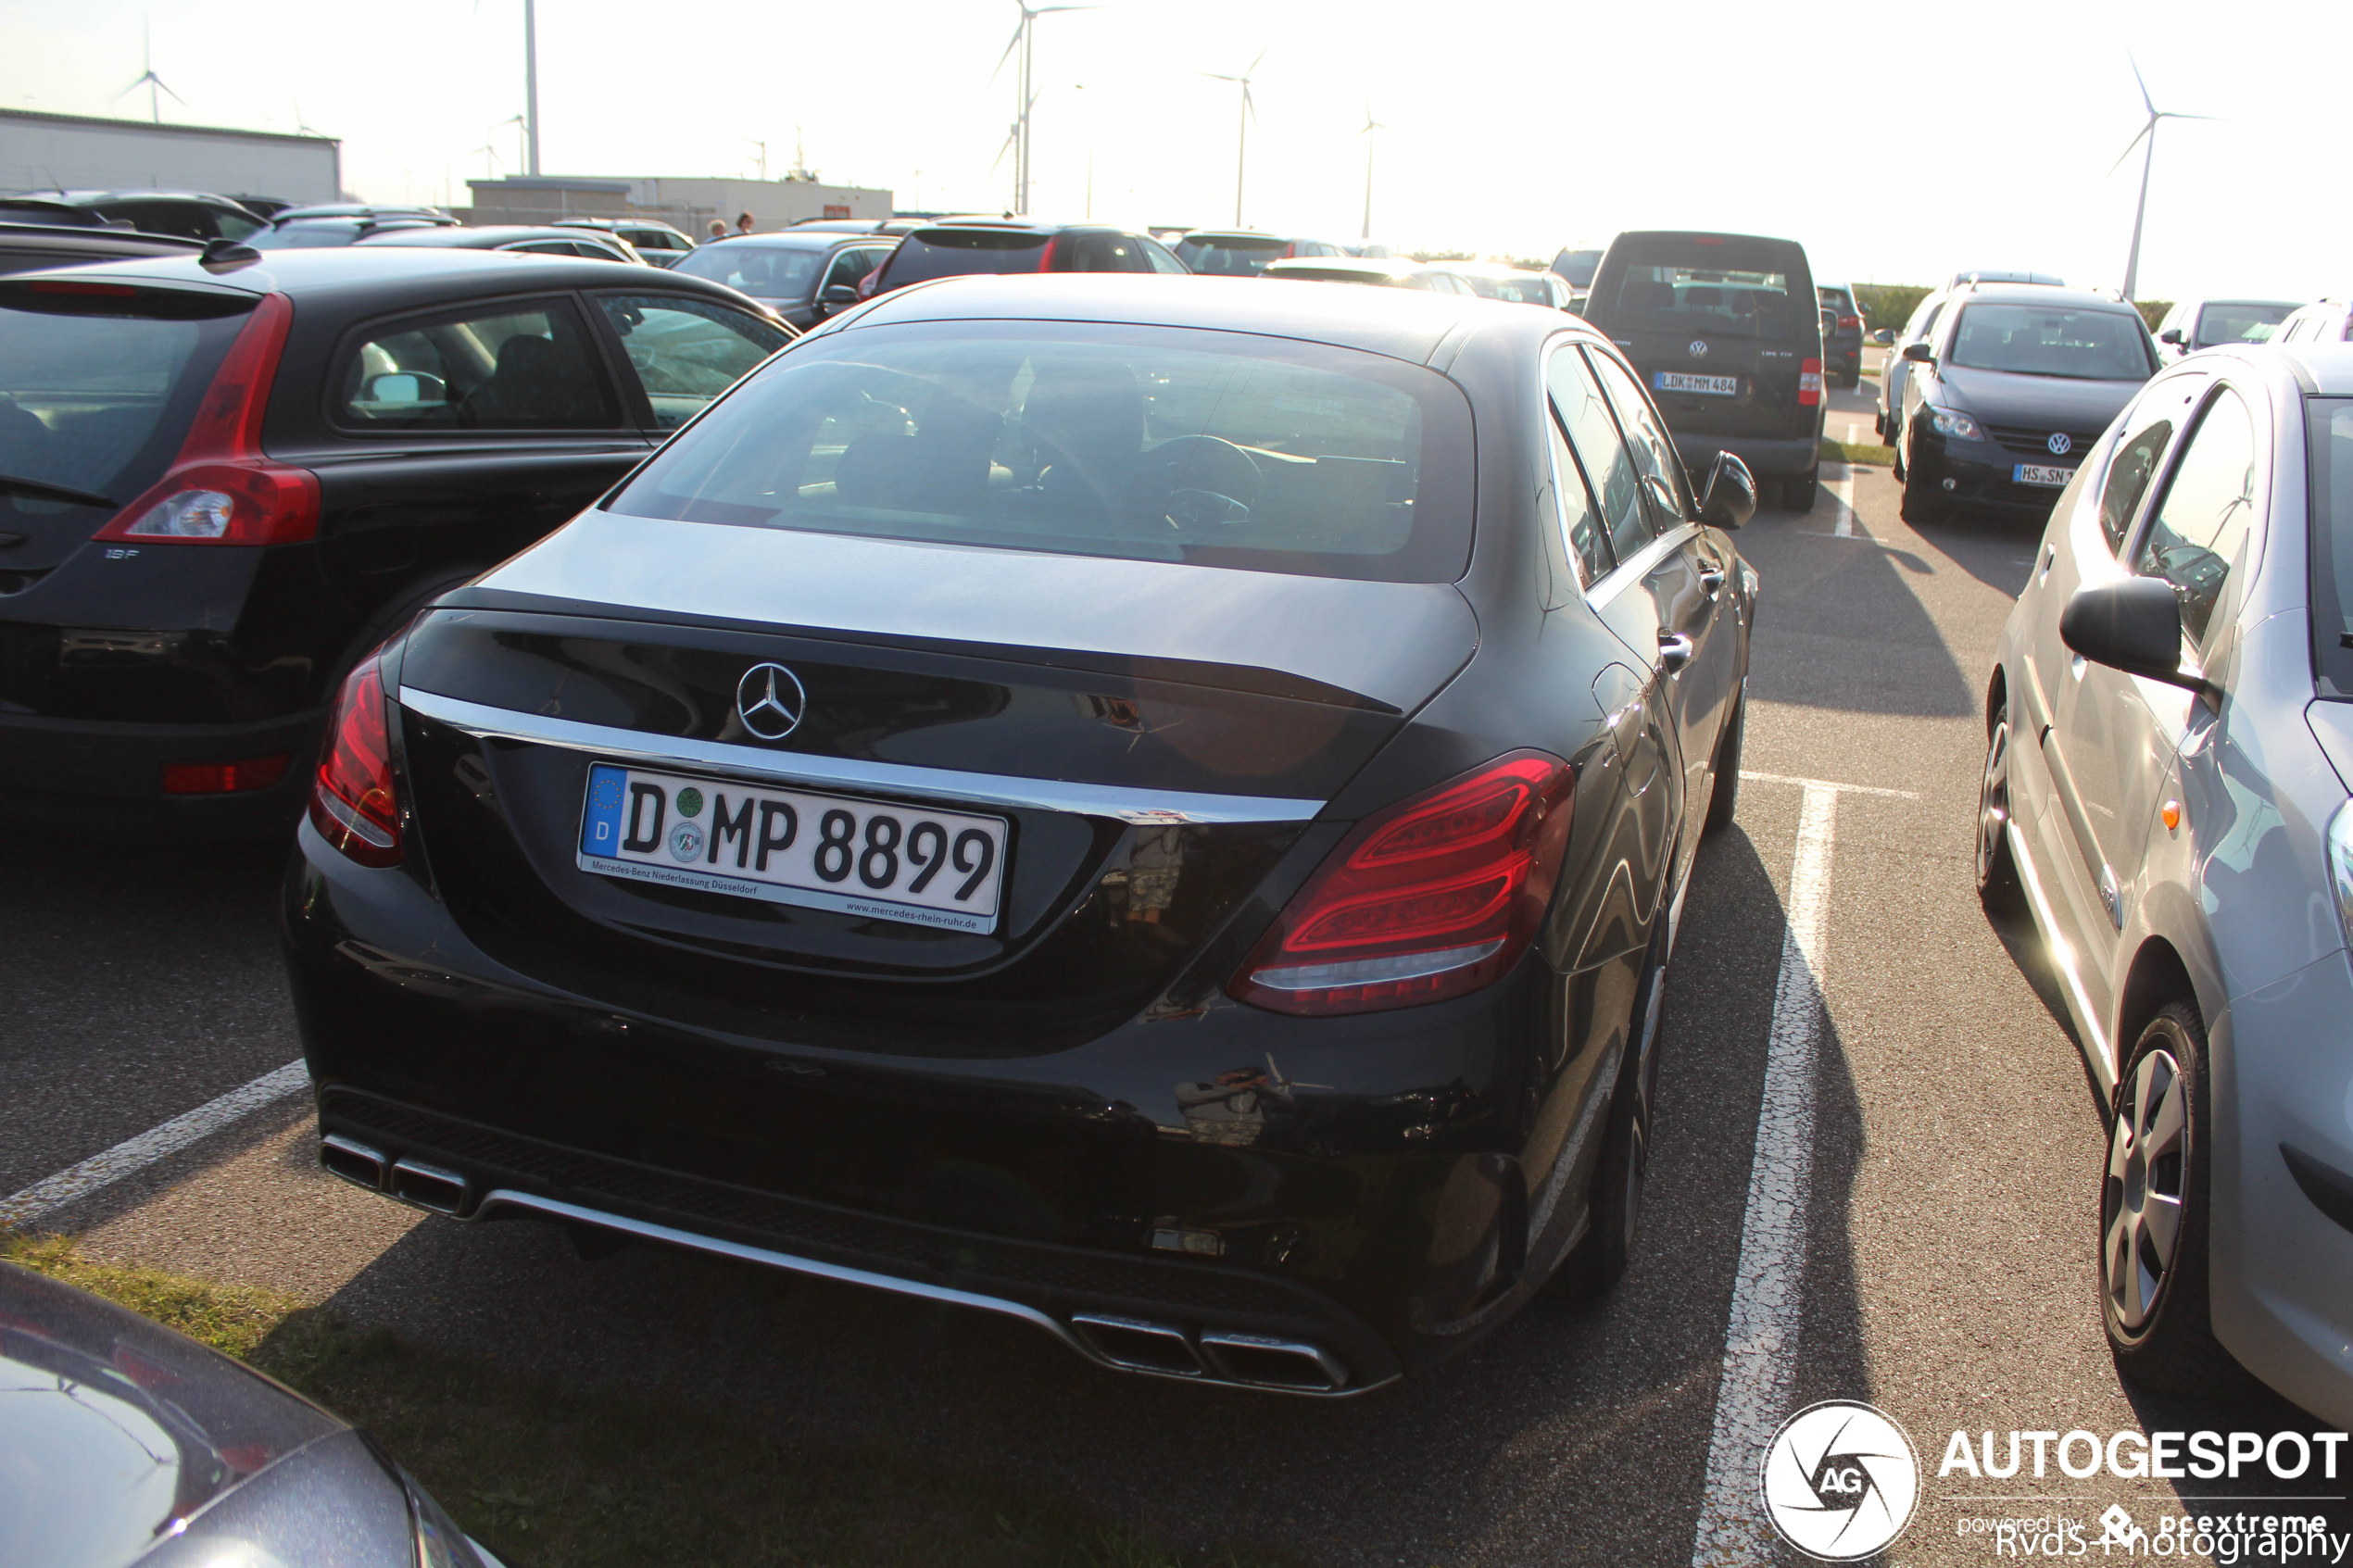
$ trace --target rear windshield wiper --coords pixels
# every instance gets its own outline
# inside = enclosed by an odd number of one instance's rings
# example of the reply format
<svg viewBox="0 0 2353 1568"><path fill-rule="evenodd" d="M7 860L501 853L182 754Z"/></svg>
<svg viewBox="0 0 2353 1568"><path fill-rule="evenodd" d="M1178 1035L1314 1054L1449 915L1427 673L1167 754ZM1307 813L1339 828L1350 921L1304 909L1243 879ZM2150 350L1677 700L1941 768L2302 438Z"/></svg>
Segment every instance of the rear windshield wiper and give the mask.
<svg viewBox="0 0 2353 1568"><path fill-rule="evenodd" d="M120 504L110 498L92 492L27 478L0 474L0 493L31 499L54 501L114 509Z"/></svg>

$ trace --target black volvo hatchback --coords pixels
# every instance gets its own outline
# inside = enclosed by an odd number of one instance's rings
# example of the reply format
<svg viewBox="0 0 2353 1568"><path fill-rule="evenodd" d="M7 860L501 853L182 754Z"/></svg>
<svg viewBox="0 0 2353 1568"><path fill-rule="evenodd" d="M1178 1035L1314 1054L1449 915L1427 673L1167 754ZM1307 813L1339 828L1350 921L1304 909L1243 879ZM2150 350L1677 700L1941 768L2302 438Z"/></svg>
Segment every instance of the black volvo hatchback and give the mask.
<svg viewBox="0 0 2353 1568"><path fill-rule="evenodd" d="M120 262L0 278L0 809L12 823L178 840L286 832L301 812L324 706L349 666L430 598L557 527L643 458L656 442L789 337L789 330L732 290L638 267L555 257L357 248Z"/></svg>
<svg viewBox="0 0 2353 1568"><path fill-rule="evenodd" d="M1438 1360L1515 1311L1575 1248L1602 1279L1624 1265L1649 1157L1658 994L1697 837L1731 812L1755 580L1725 534L1755 508L1746 470L1725 458L1695 497L1654 409L1608 343L1569 317L1477 300L1238 280L956 279L894 292L806 335L685 429L646 468L545 542L434 606L346 683L284 897L290 967L329 1171L430 1210L630 1234L1020 1318L1118 1369L1319 1394L1353 1394Z"/></svg>

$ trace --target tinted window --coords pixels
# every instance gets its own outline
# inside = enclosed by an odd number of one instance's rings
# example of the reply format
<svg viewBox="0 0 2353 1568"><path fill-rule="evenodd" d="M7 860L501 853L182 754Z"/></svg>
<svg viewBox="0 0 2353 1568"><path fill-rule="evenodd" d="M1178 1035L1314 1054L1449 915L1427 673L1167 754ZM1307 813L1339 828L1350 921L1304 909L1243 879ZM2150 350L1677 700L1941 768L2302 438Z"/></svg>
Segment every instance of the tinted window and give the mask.
<svg viewBox="0 0 2353 1568"><path fill-rule="evenodd" d="M364 231L359 220L301 220L257 232L245 243L261 250L338 247L351 245Z"/></svg>
<svg viewBox="0 0 2353 1568"><path fill-rule="evenodd" d="M238 313L204 320L169 320L92 308L118 302L83 295L42 296L20 289L10 289L0 310L0 473L94 493L123 505L158 480L186 437L196 406L232 340L245 322L246 301L238 301ZM0 495L0 521L76 510L73 503Z"/></svg>
<svg viewBox="0 0 2353 1568"><path fill-rule="evenodd" d="M718 304L667 295L604 295L598 299L649 399L655 429L674 430L787 341L787 335L769 323Z"/></svg>
<svg viewBox="0 0 2353 1568"><path fill-rule="evenodd" d="M2111 549L2120 548L2127 527L2173 432L2171 419L2158 420L2138 430L2119 450L2111 461L2100 496L2100 520Z"/></svg>
<svg viewBox="0 0 2353 1568"><path fill-rule="evenodd" d="M1179 243L1175 252L1193 272L1207 275L1257 275L1271 262L1282 257L1288 243L1277 238L1255 239L1238 237L1198 239L1189 237Z"/></svg>
<svg viewBox="0 0 2353 1568"><path fill-rule="evenodd" d="M1581 574L1582 585L1589 587L1609 572L1615 566L1610 542L1587 483L1555 419L1547 421L1558 481L1557 502L1565 539Z"/></svg>
<svg viewBox="0 0 2353 1568"><path fill-rule="evenodd" d="M1587 351L1588 358L1616 413L1655 511L1655 522L1662 530L1683 522L1688 512L1680 459L1673 444L1638 386L1623 368L1606 355Z"/></svg>
<svg viewBox="0 0 2353 1568"><path fill-rule="evenodd" d="M1771 338L1810 336L1818 307L1804 297L1811 286L1795 245L1731 241L1717 244L1676 241L1629 245L1626 265L1604 299L1593 300L1592 317L1627 328Z"/></svg>
<svg viewBox="0 0 2353 1568"><path fill-rule="evenodd" d="M1594 493L1603 522L1617 559L1627 559L1645 546L1653 536L1640 492L1642 480L1639 469L1581 356L1572 349L1554 353L1547 365L1547 382L1553 402Z"/></svg>
<svg viewBox="0 0 2353 1568"><path fill-rule="evenodd" d="M2146 330L2137 314L2127 310L2052 307L2019 304L1970 303L1962 310L1947 357L1953 366L2052 377L2105 380L2143 380L2157 367L2145 345Z"/></svg>
<svg viewBox="0 0 2353 1568"><path fill-rule="evenodd" d="M823 247L715 244L699 247L682 257L673 270L677 274L705 278L736 289L755 298L797 301L810 296L827 253Z"/></svg>
<svg viewBox="0 0 2353 1568"><path fill-rule="evenodd" d="M838 253L827 270L820 289L847 285L853 288L875 268L864 249L851 248Z"/></svg>
<svg viewBox="0 0 2353 1568"><path fill-rule="evenodd" d="M1152 271L1163 274L1180 275L1189 270L1176 256L1156 242L1145 237L1139 237L1138 243Z"/></svg>
<svg viewBox="0 0 2353 1568"><path fill-rule="evenodd" d="M2241 341L2262 341L2265 335L2256 329L2275 325L2286 318L2293 307L2252 302L2216 302L2206 305L2199 317L2195 341L2196 346L2203 347Z"/></svg>
<svg viewBox="0 0 2353 1568"><path fill-rule="evenodd" d="M1564 278L1576 289L1589 288L1604 254L1598 249L1565 249L1557 255L1551 266L1551 270Z"/></svg>
<svg viewBox="0 0 2353 1568"><path fill-rule="evenodd" d="M911 234L903 239L885 270L883 282L892 287L935 278L972 274L1010 274L1037 272L1043 268L1050 236L1032 232L984 230L931 230Z"/></svg>
<svg viewBox="0 0 2353 1568"><path fill-rule="evenodd" d="M1905 342L1927 336L1932 330L1944 307L1944 300L1931 297L1917 307L1911 320L1906 324L1901 336Z"/></svg>
<svg viewBox="0 0 2353 1568"><path fill-rule="evenodd" d="M1126 272L1150 270L1126 235L1092 233L1068 237L1063 242L1068 248L1066 260L1058 252L1057 270L1085 272Z"/></svg>
<svg viewBox="0 0 2353 1568"><path fill-rule="evenodd" d="M2143 541L2134 567L2140 574L2162 577L2171 583L2180 601L2184 635L2194 644L2206 644L2211 618L2229 573L2242 554L2253 516L2257 448L2252 422L2242 400L2226 387L2217 395L2196 427Z"/></svg>
<svg viewBox="0 0 2353 1568"><path fill-rule="evenodd" d="M1451 582L1467 561L1471 449L1467 405L1448 381L1422 368L1356 351L1238 333L1025 322L889 327L812 338L770 364L667 446L613 499L612 510L631 515L1384 581Z"/></svg>
<svg viewBox="0 0 2353 1568"><path fill-rule="evenodd" d="M2338 696L2353 696L2353 398L2314 398L2307 400L2311 523L2310 571L2315 660L2323 694Z"/></svg>
<svg viewBox="0 0 2353 1568"><path fill-rule="evenodd" d="M341 359L334 411L339 422L364 428L543 429L604 429L620 425L619 408L576 315L568 304L552 301L521 307L507 303L433 319L389 323L373 329Z"/></svg>

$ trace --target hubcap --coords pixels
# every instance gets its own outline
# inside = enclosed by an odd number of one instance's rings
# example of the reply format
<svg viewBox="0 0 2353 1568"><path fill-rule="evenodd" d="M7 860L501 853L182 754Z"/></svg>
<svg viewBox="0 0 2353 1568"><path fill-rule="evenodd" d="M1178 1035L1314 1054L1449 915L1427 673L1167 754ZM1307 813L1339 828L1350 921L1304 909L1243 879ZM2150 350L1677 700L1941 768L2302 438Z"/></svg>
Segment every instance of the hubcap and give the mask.
<svg viewBox="0 0 2353 1568"><path fill-rule="evenodd" d="M2007 782L2009 729L2006 716L1995 723L1990 738L1982 783L1977 852L1977 877L1981 887L1990 879L2002 849L2008 819Z"/></svg>
<svg viewBox="0 0 2353 1568"><path fill-rule="evenodd" d="M2158 1292L2174 1265L2183 1221L2187 1096L2175 1059L2157 1049L2141 1060L2116 1119L2105 1185L2103 1268L2111 1307L2126 1330L2140 1329L2152 1315Z"/></svg>

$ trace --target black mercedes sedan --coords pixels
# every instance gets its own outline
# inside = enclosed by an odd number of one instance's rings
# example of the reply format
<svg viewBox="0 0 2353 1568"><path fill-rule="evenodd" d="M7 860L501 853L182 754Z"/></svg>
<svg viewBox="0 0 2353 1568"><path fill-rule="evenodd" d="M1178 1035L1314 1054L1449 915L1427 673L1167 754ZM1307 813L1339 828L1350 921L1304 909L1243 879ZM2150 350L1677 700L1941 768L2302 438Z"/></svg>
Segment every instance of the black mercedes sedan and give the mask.
<svg viewBox="0 0 2353 1568"><path fill-rule="evenodd" d="M1732 811L1755 579L1727 535L1755 510L1748 472L1726 455L1695 495L1651 400L1608 341L1568 316L1472 298L1245 279L957 278L898 290L836 318L757 370L565 529L430 608L346 681L283 899L292 982L330 1172L460 1220L537 1216L593 1244L617 1232L1022 1319L1112 1368L1314 1394L1354 1394L1440 1360L1516 1310L1565 1262L1604 1282L1627 1261L1649 1158L1660 993L1698 837Z"/></svg>
<svg viewBox="0 0 2353 1568"><path fill-rule="evenodd" d="M212 251L0 276L0 812L17 826L172 841L288 834L302 812L325 707L349 667L433 597L560 525L647 456L660 438L789 338L790 331L745 297L701 280L571 257L357 247L222 255Z"/></svg>
<svg viewBox="0 0 2353 1568"><path fill-rule="evenodd" d="M1893 436L1905 519L1917 523L1957 509L2044 519L2096 439L2160 366L2158 348L2136 307L2112 295L2045 285L1962 282L1948 298L1930 336L1905 345L1901 415Z"/></svg>

